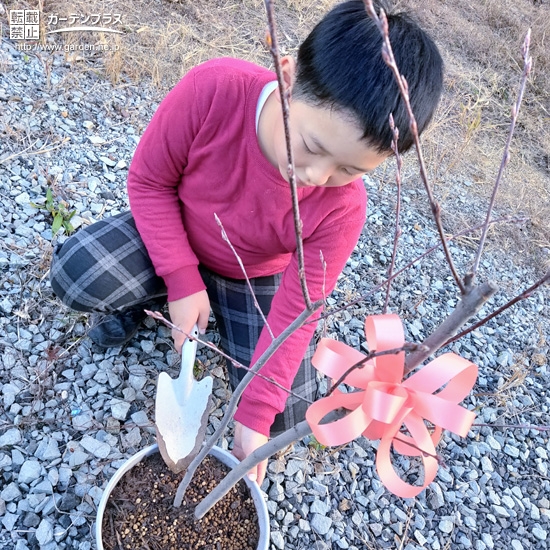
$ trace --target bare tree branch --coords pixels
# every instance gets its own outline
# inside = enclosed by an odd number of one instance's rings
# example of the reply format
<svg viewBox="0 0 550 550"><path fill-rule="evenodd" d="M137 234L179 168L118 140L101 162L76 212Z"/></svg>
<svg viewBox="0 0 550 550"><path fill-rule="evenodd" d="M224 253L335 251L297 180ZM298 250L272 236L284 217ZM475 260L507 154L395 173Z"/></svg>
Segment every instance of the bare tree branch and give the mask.
<svg viewBox="0 0 550 550"><path fill-rule="evenodd" d="M544 284L550 282L550 270L543 277L523 292L496 310L465 330L445 342L442 346L446 346L456 341L476 329L485 324L490 320L518 302L525 299L529 298L536 289Z"/></svg>
<svg viewBox="0 0 550 550"><path fill-rule="evenodd" d="M411 107L407 81L401 74L395 60L389 37L389 30L387 18L383 10L378 15L375 10L371 0L364 0L368 14L376 24L382 36L383 40L382 56L386 64L393 72L409 117L411 131L414 139L419 165L421 178L423 182L441 241L445 256L451 272L459 289L463 295L465 291L465 287L457 271L448 246L441 218L441 209L433 194L429 180L418 133L416 118Z"/></svg>
<svg viewBox="0 0 550 550"><path fill-rule="evenodd" d="M191 340L195 340L209 349L215 352L233 364L236 368L251 372L254 376L264 380L270 383L284 391L289 395L308 403L310 403L309 400L287 388L273 379L265 376L258 372L254 372L252 368L244 365L227 354L222 350L210 342L196 338L187 334L179 327L168 321L159 311L154 311L144 310L146 314L153 318L162 322L167 326L182 333Z"/></svg>
<svg viewBox="0 0 550 550"><path fill-rule="evenodd" d="M225 496L234 485L248 473L248 471L264 460L268 458L277 452L283 450L291 444L303 438L312 433L311 429L308 423L304 420L266 443L257 449L230 471L227 475L197 506L195 510L195 518L200 519L220 500Z"/></svg>
<svg viewBox="0 0 550 550"><path fill-rule="evenodd" d="M523 73L521 78L520 85L516 102L512 107L510 127L501 162L497 177L495 182L487 211L486 217L476 255L470 272L466 275L465 279L466 287L470 286L475 278L479 265L485 242L490 221L496 197L503 175L505 169L510 159L510 147L516 124L526 85L532 66L532 59L529 53L531 30L529 29L525 37L522 48L522 52L524 61Z"/></svg>
<svg viewBox="0 0 550 550"><path fill-rule="evenodd" d="M183 479L180 484L177 491L174 502L174 507L180 507L187 488L194 474L196 469L201 462L210 451L226 428L233 416L241 396L253 377L265 364L287 339L306 323L307 319L317 310L323 306L323 301L319 301L312 304L312 310L305 310L278 336L271 343L266 350L251 368L234 391L228 404L224 415L218 427L213 434L203 446L199 453L190 464Z"/></svg>
<svg viewBox="0 0 550 550"><path fill-rule="evenodd" d="M396 162L396 184L397 188L396 207L396 214L395 231L392 254L390 264L388 271L388 282L386 290L386 296L383 308L381 313L386 314L389 303L392 278L397 253L399 238L401 234L401 229L399 224L401 205L401 180L402 158L398 149L399 130L395 125L393 116L390 112L389 123L393 133L393 137L391 146L395 156Z"/></svg>
<svg viewBox="0 0 550 550"><path fill-rule="evenodd" d="M250 292L254 302L254 304L260 315L273 341L275 339L274 335L262 310L257 300L256 294L253 289L249 278L242 260L235 249L230 240L228 236L222 223L217 214L214 214L217 223L221 229L222 238L229 246L237 260L247 283Z"/></svg>
<svg viewBox="0 0 550 550"><path fill-rule="evenodd" d="M424 340L423 344L427 347L428 351L419 351L411 353L406 359L405 373L407 373L411 371L436 351L441 348L451 335L454 335L470 318L474 316L485 303L497 290L497 286L493 283L489 281L477 286L472 287L467 294L463 295L456 308L429 337Z"/></svg>
<svg viewBox="0 0 550 550"><path fill-rule="evenodd" d="M471 427L487 427L501 429L523 429L541 431L550 431L550 426L523 425L524 424L511 425L479 423L474 423Z"/></svg>
<svg viewBox="0 0 550 550"><path fill-rule="evenodd" d="M297 248L298 266L298 270L302 292L307 310L313 311L306 280L302 233L302 221L300 216L294 160L290 135L289 106L289 96L284 87L278 43L276 33L275 20L272 0L264 0L267 14L269 31L268 42L271 54L273 58L281 101L283 120L288 161L287 173L289 180L291 192Z"/></svg>

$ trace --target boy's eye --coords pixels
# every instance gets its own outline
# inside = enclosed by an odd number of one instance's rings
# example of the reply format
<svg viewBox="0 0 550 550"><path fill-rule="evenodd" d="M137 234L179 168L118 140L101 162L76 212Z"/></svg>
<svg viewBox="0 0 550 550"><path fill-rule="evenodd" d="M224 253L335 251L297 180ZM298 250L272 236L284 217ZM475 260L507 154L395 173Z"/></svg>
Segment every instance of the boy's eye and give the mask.
<svg viewBox="0 0 550 550"><path fill-rule="evenodd" d="M316 155L318 153L316 153L310 149L305 141L306 140L303 140L303 144L305 149L308 154Z"/></svg>
<svg viewBox="0 0 550 550"><path fill-rule="evenodd" d="M344 167L343 168L342 166L341 171L347 175L351 176L354 174L351 171Z"/></svg>

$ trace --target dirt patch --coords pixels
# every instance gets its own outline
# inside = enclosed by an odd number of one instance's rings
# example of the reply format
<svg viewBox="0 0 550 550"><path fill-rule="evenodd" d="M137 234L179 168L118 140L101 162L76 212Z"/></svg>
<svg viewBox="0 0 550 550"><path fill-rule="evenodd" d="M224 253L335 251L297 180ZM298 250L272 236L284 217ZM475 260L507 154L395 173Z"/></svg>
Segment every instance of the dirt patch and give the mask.
<svg viewBox="0 0 550 550"><path fill-rule="evenodd" d="M199 550L215 550L232 548L236 550L256 550L259 537L258 519L252 498L245 483L241 481L199 522L194 517L194 508L219 482L228 473L228 468L209 455L198 468L188 489L182 506L178 509L172 507L175 493L184 474L173 474L166 466L158 452L147 457L126 473L112 492L105 511L103 522L103 542L105 550Z"/></svg>

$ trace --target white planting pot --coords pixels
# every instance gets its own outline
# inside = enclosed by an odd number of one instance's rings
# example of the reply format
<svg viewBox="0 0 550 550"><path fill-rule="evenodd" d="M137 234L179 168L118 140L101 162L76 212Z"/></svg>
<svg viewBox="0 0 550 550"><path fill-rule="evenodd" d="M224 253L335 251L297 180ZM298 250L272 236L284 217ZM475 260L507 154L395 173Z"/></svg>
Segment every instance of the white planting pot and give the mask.
<svg viewBox="0 0 550 550"><path fill-rule="evenodd" d="M114 488L126 472L141 461L144 458L152 454L159 452L157 443L143 449L124 463L110 480L105 489L98 507L95 529L95 535L97 550L104 550L102 536L102 529L103 517L109 497ZM269 550L270 530L269 517L267 507L261 491L257 483L250 481L245 475L244 479L249 489L253 499L258 516L259 530L259 539L257 550ZM232 468L238 464L238 460L231 454L227 451L215 445L209 454L230 468Z"/></svg>

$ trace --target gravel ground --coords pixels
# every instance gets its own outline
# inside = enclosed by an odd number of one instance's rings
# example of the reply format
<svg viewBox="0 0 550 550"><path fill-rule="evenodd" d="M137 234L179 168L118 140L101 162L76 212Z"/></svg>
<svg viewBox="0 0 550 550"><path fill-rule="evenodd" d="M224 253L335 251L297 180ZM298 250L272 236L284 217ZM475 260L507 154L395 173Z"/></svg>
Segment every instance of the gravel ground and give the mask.
<svg viewBox="0 0 550 550"><path fill-rule="evenodd" d="M96 508L108 479L125 459L154 440L152 421L156 375L163 370L175 375L178 357L171 348L169 330L150 319L127 347L105 350L95 347L87 337L87 316L65 310L52 296L47 277L52 246L51 215L31 204L44 204L48 187L76 213L72 225L86 224L127 209L125 178L136 143L157 105L159 94L143 85L112 86L91 72L75 74L56 57L47 76L42 62L32 54L22 55L4 41L0 50L0 129L0 403L0 549L93 549L92 534ZM271 518L272 549L456 548L507 549L547 548L550 517L549 439L546 431L526 428L504 429L502 425L550 426L548 382L549 291L547 287L452 346L453 350L480 365L479 380L466 404L478 411L477 424L464 439L446 434L438 448L444 462L435 481L417 499L400 499L386 492L374 470L376 443L363 439L338 449L319 449L311 442L299 443L271 462L264 486ZM384 278L391 252L394 192L374 175L366 179L371 199L366 228L328 304L335 305L359 296ZM455 306L458 299L441 254L437 252L406 272L392 287L391 307L402 316L410 341L421 341ZM540 277L528 264L529 258L501 251L497 242L482 263L481 278L494 278L502 288L483 311L490 311ZM403 233L398 265L403 266L436 240L433 224L419 202L414 179L404 192ZM364 341L364 314L380 312L383 296L376 293L357 305L330 318L322 329L332 336L360 349ZM203 348L198 357L213 377L218 408L211 420L215 426L228 396L221 359ZM468 181L462 183L448 214L462 209L481 218L482 208L468 194ZM473 255L465 239L451 248L463 270ZM419 464L402 459L399 467L414 477ZM214 330L206 336L216 342Z"/></svg>

